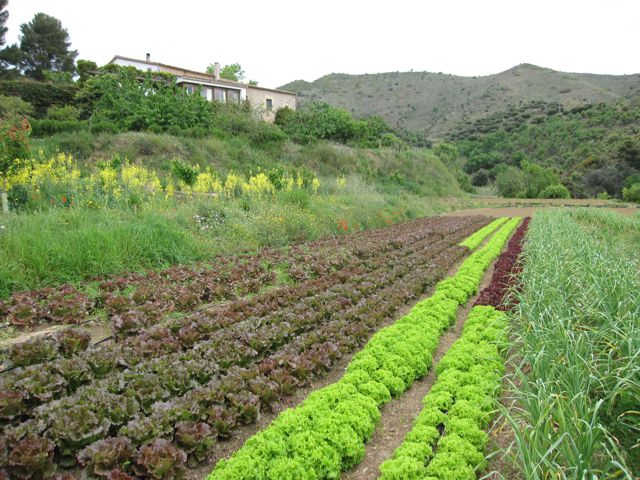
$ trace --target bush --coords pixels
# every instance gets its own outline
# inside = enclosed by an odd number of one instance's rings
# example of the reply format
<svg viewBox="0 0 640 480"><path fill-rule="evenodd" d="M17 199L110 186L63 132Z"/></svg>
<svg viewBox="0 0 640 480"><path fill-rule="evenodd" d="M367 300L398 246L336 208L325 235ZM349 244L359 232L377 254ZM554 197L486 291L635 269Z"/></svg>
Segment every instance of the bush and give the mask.
<svg viewBox="0 0 640 480"><path fill-rule="evenodd" d="M556 185L551 185L547 187L539 194L539 198L556 199L565 198L563 199L571 198L570 192L564 185L560 184L554 184Z"/></svg>
<svg viewBox="0 0 640 480"><path fill-rule="evenodd" d="M31 116L34 111L34 106L18 97L0 95L0 117L4 118L6 117L19 115L20 116Z"/></svg>
<svg viewBox="0 0 640 480"><path fill-rule="evenodd" d="M65 120L44 119L40 120L33 120L31 123L33 137L41 137L48 136L63 132L74 132L88 129L88 124L86 121L74 120Z"/></svg>
<svg viewBox="0 0 640 480"><path fill-rule="evenodd" d="M73 105L75 101L74 97L78 91L78 87L73 85L61 85L22 79L24 80L10 80L0 81L0 94L11 96L19 97L23 100L33 105L35 118L43 118L46 114L48 108L54 105Z"/></svg>
<svg viewBox="0 0 640 480"><path fill-rule="evenodd" d="M640 174L632 174L626 178L624 182L623 187L628 188L635 184L640 184Z"/></svg>
<svg viewBox="0 0 640 480"><path fill-rule="evenodd" d="M636 183L629 187L623 189L623 200L631 202L640 203L640 183Z"/></svg>
<svg viewBox="0 0 640 480"><path fill-rule="evenodd" d="M474 173L471 181L472 185L480 187L485 186L489 183L489 172L484 169L480 169Z"/></svg>
<svg viewBox="0 0 640 480"><path fill-rule="evenodd" d="M310 102L300 109L295 111L285 107L279 110L276 114L275 123L297 143L310 143L320 140L329 140L344 143L352 142L365 147L388 146L392 147L404 145L403 141L396 136L382 117L376 116L366 117L356 120L349 111L342 108L336 108L324 102Z"/></svg>
<svg viewBox="0 0 640 480"><path fill-rule="evenodd" d="M499 195L506 198L515 198L524 196L525 190L525 185L524 176L521 170L515 167L509 167L496 176L496 185Z"/></svg>
<svg viewBox="0 0 640 480"><path fill-rule="evenodd" d="M72 105L58 106L54 105L47 109L47 118L51 120L62 121L77 121L79 118L79 109Z"/></svg>
<svg viewBox="0 0 640 480"><path fill-rule="evenodd" d="M172 172L177 179L189 186L193 186L197 179L198 175L198 171L180 159L172 159Z"/></svg>
<svg viewBox="0 0 640 480"><path fill-rule="evenodd" d="M524 176L525 192L525 196L528 198L538 198L546 188L550 186L556 185L561 183L558 175L552 170L526 160L523 160L521 164L522 172Z"/></svg>

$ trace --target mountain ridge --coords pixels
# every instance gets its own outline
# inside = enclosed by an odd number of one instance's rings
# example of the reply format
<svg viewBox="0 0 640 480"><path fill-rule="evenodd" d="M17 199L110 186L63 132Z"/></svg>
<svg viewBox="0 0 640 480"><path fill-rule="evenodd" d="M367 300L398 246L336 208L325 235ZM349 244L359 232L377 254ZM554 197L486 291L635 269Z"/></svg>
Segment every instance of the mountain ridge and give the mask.
<svg viewBox="0 0 640 480"><path fill-rule="evenodd" d="M331 73L312 81L296 80L280 87L297 93L300 104L312 101L325 101L333 105L346 108L356 115L382 115L391 125L418 133L432 139L444 138L460 126L532 101L540 101L552 104L558 104L567 109L582 105L634 100L640 99L640 74L617 75L562 72L524 62L499 73L483 76L460 76L438 72L389 72L359 75L339 73Z"/></svg>

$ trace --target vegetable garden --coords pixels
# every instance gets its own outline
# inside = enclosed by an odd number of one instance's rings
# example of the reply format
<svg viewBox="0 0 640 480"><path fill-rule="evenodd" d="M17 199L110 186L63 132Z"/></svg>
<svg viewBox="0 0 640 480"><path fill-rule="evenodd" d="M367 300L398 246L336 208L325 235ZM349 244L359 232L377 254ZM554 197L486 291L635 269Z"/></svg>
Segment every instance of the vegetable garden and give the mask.
<svg viewBox="0 0 640 480"><path fill-rule="evenodd" d="M5 348L0 388L0 478L183 478L234 479L336 479L360 463L382 415L393 414L393 403L432 368L437 378L423 400L423 408L391 455L366 478L401 479L474 479L493 467L487 452L498 408L513 427L513 463L524 478L631 478L637 459L638 351L639 279L634 259L615 258L612 240L588 235L597 217L562 210L529 218L430 217L375 230L240 256L220 256L207 263L99 279L87 283L13 294L0 308L9 323L22 330L59 324L59 328ZM433 357L443 335L462 314L465 323L456 341L438 362ZM109 321L111 331L98 339L88 333L87 324ZM235 437L245 444L228 457L222 447ZM513 407L498 407L506 395L516 399ZM261 429L256 426L262 415L274 419Z"/></svg>

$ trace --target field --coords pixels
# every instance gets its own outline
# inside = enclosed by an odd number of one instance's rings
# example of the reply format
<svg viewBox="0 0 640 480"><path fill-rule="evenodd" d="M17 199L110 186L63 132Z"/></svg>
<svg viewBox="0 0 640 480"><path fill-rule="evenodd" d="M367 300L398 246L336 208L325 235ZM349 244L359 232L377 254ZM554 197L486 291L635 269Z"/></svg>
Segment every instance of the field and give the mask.
<svg viewBox="0 0 640 480"><path fill-rule="evenodd" d="M638 467L638 376L640 281L636 243L640 230L637 219L598 209L545 208L529 219L474 215L427 217L390 226L255 253L219 255L209 261L166 269L107 276L80 283L14 293L0 307L13 332L3 343L0 397L0 478L150 478L269 479L292 478L400 479L501 478L632 478Z"/></svg>

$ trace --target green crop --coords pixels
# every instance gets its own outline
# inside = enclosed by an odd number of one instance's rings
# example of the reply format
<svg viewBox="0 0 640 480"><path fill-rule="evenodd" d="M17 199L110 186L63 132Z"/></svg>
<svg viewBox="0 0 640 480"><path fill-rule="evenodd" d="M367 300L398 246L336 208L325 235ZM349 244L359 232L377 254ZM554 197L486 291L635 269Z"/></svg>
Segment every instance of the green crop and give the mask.
<svg viewBox="0 0 640 480"><path fill-rule="evenodd" d="M427 396L423 399L424 407L402 444L380 468L384 480L428 479L439 480L476 478L476 470L483 467L485 458L483 451L488 437L484 430L489 422L504 370L504 362L500 354L506 344L506 315L490 306L478 306L473 308L469 314L460 338L449 349L436 368L438 378Z"/></svg>
<svg viewBox="0 0 640 480"><path fill-rule="evenodd" d="M471 235L459 244L459 245L467 247L471 250L475 250L484 240L507 221L509 217L502 217L497 219L492 222Z"/></svg>
<svg viewBox="0 0 640 480"><path fill-rule="evenodd" d="M341 472L357 464L364 455L364 443L371 437L380 417L379 407L402 393L431 366L433 355L442 332L455 321L458 306L465 303L477 290L486 269L498 255L520 220L516 218L506 222L485 246L468 257L453 276L439 283L434 294L416 305L411 312L392 325L377 332L360 352L353 357L344 376L337 382L314 392L298 407L284 411L271 425L251 438L228 460L219 461L208 480L274 479L318 479L339 478ZM458 424L455 431L466 441L479 442L478 431L468 431L467 424ZM468 388L462 392L463 399L473 401L477 392Z"/></svg>
<svg viewBox="0 0 640 480"><path fill-rule="evenodd" d="M512 388L519 408L506 412L513 425L517 448L517 462L525 479L570 478L631 478L640 471L640 425L638 411L640 403L640 276L637 265L623 256L616 240L617 233L630 225L625 221L615 222L607 215L586 211L579 213L563 210L538 212L531 222L524 251L523 289L518 296L519 303L513 319L516 352L514 381ZM604 225L604 216L611 229L595 236L585 225Z"/></svg>

